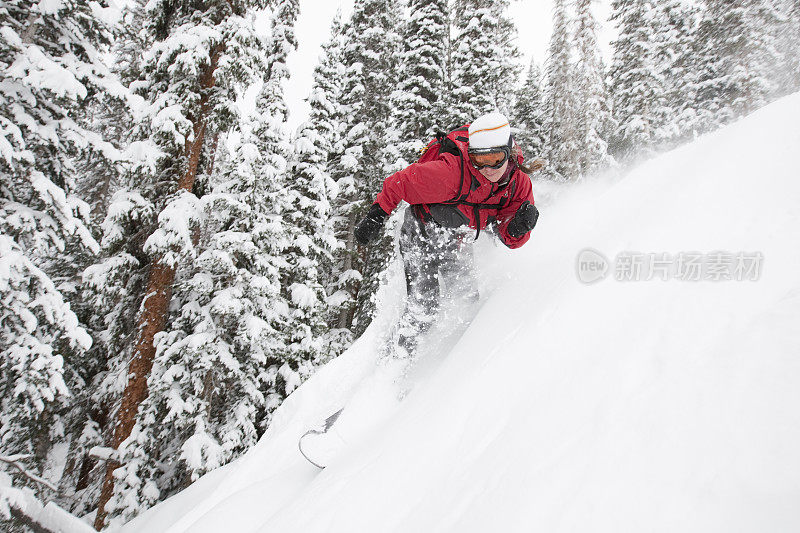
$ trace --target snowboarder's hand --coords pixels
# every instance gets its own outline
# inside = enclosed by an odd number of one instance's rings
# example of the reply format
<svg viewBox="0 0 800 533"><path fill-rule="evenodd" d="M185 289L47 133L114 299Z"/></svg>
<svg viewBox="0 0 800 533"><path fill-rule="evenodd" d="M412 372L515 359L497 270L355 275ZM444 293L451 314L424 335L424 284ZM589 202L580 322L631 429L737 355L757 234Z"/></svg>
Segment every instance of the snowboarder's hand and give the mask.
<svg viewBox="0 0 800 533"><path fill-rule="evenodd" d="M539 214L537 207L526 200L519 208L511 221L507 227L508 234L514 238L518 238L530 231L535 227Z"/></svg>
<svg viewBox="0 0 800 533"><path fill-rule="evenodd" d="M358 243L365 246L374 243L380 237L385 221L388 216L382 209L378 203L375 203L361 222L359 223L354 232L355 237Z"/></svg>

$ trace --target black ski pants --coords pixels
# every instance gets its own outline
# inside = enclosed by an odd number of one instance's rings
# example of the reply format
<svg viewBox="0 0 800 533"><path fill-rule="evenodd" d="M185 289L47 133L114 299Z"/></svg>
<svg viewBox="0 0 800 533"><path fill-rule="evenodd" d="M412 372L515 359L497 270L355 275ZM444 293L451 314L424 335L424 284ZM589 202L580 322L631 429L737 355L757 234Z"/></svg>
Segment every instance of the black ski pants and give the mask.
<svg viewBox="0 0 800 533"><path fill-rule="evenodd" d="M412 207L406 209L400 237L400 250L404 265L407 291L406 308L398 326L397 346L407 353L398 355L413 355L419 339L430 327L436 318L443 297L450 297L473 301L477 300L478 294L474 268L473 245L473 231L466 227L456 228L444 228L433 222L425 223L415 216Z"/></svg>

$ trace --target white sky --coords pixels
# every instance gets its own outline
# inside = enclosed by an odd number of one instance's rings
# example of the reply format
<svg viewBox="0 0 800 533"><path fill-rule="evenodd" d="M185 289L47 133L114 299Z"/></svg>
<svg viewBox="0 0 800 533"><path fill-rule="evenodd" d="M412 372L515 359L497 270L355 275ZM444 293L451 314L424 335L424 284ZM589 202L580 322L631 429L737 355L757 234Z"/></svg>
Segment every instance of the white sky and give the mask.
<svg viewBox="0 0 800 533"><path fill-rule="evenodd" d="M321 51L321 46L329 37L331 23L339 7L346 16L352 9L353 0L300 0L300 14L296 27L296 31L299 45L297 51L289 56L288 65L292 75L286 87L287 101L290 112L289 125L293 131L308 117L309 109L304 100L309 94L313 78L313 71ZM508 14L518 26L518 46L524 57L524 63L526 66L533 57L540 64L544 61L552 25L552 0L513 0ZM613 30L607 21L610 10L610 0L597 0L596 15L601 26L598 38L604 57L609 58L609 43L613 36Z"/></svg>

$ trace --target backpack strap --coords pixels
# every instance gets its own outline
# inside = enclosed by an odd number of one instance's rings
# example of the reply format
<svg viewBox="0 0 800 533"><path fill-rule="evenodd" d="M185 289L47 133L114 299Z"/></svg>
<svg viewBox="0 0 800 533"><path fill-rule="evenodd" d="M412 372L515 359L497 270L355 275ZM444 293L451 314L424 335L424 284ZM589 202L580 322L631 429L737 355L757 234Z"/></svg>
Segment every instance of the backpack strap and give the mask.
<svg viewBox="0 0 800 533"><path fill-rule="evenodd" d="M467 143L469 137L465 134L469 131L467 125L453 130L446 134L440 132L436 136L440 145L440 153L448 153L455 155L459 158L461 180L457 194L452 199L440 203L447 204L458 204L463 202L468 196L470 192L472 184L471 176L466 170L464 156L456 141Z"/></svg>
<svg viewBox="0 0 800 533"><path fill-rule="evenodd" d="M510 192L508 196L500 199L499 203L495 204L481 203L468 202L464 200L460 201L459 203L473 208L473 215L476 222L477 230L475 240L477 240L480 234L480 209L489 209L498 210L504 207L509 200L514 197L517 185L517 181L514 175L518 169L514 169L511 176L511 180L509 184Z"/></svg>

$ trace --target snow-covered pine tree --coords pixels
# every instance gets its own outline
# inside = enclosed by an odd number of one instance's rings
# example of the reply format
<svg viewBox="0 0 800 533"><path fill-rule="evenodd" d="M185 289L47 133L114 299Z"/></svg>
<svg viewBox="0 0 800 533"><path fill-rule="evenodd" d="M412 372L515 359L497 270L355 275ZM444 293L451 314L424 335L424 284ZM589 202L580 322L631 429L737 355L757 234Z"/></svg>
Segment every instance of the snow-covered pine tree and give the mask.
<svg viewBox="0 0 800 533"><path fill-rule="evenodd" d="M309 121L317 132L317 148L323 158L324 168L334 168L342 151L342 132L345 115L342 104L343 80L346 68L343 63L343 49L344 45L341 12L338 11L331 25L331 34L329 40L322 45L322 54L314 70L311 93L307 99L310 108Z"/></svg>
<svg viewBox="0 0 800 533"><path fill-rule="evenodd" d="M343 43L341 13L337 12L331 27L331 37L323 46L323 53L314 71L314 79L311 94L307 100L311 108L309 121L315 133L300 136L309 138L313 136L314 147L307 156L298 155L299 160L307 158L310 165L326 175L334 182L329 185L329 202L328 223L334 230L335 245L331 262L326 265L322 274L325 291L328 296L327 303L328 313L327 321L330 327L332 353L338 353L353 340L348 326L348 313L354 308L355 300L352 295L356 292L349 287L343 272L352 271L345 242L348 238L346 218L336 216L336 198L340 193L337 180L348 175L336 174L337 170L341 170L340 160L343 152L342 135L345 119L342 103L343 80L345 72L342 54ZM320 163L313 163L319 158Z"/></svg>
<svg viewBox="0 0 800 533"><path fill-rule="evenodd" d="M698 29L698 51L705 65L698 82L698 119L700 131L707 131L738 118L767 103L777 92L777 68L774 64L774 58L778 55L775 34L779 18L772 3L759 0L738 0L734 2L719 0L704 0L702 15Z"/></svg>
<svg viewBox="0 0 800 533"><path fill-rule="evenodd" d="M75 310L94 340L93 345L83 356L78 370L84 383L74 396L71 412L70 445L61 482L64 499L61 505L80 517L87 514L96 506L101 480L100 470L106 465L88 452L94 447L106 444L102 431L110 418L109 388L99 386L109 375L108 368L122 368L125 364L114 365L109 360L121 354L133 330L142 288L136 285L136 276L131 263L123 263L132 257L121 255L116 259L123 259L111 276L103 280L87 276L87 272L97 272L98 261L108 256L107 242L101 241L104 254L61 258L72 262L78 278ZM79 189L91 207L93 235L105 235L109 207L116 191L126 184L131 152L123 152L119 158L106 158L90 152L81 160ZM143 99L125 88L118 94L98 94L95 101L85 107L92 127L118 146L125 147L128 142L134 115L142 109ZM129 2L123 10L115 27L115 41L108 55L117 85L127 87L131 83L143 48L142 35L138 32L145 14L142 3ZM129 220L130 224L137 225L139 221Z"/></svg>
<svg viewBox="0 0 800 533"><path fill-rule="evenodd" d="M285 206L282 210L287 243L282 254L284 265L281 278L283 301L287 302L288 316L282 327L287 337L285 348L277 353L281 364L275 366L276 377L271 384L270 398L274 404L268 405L267 424L277 401L282 401L314 368L332 356L338 355L342 339L338 333L327 336L329 311L326 288L326 275L332 268L333 254L342 244L337 241L331 221L331 199L337 192L336 184L326 171L327 161L332 148L330 143L339 127L342 117L329 108L323 110L321 100L312 105L310 121L301 126L292 148L286 156L291 158L281 189L286 191ZM272 35L283 35L283 55L273 52L270 61L285 68L287 52L297 46L289 24L297 18L297 6L295 2L293 16L276 11L275 21L283 24L283 30ZM276 84L271 100L279 105L273 106L273 116L281 116L285 120L287 115L280 82L273 66L271 83ZM316 71L314 90L319 92L328 81ZM330 94L341 89L337 86L328 86ZM284 70L283 77L288 78L289 70ZM331 136L326 141L322 136Z"/></svg>
<svg viewBox="0 0 800 533"><path fill-rule="evenodd" d="M342 257L344 261L340 283L351 288L355 304L352 310L344 313L356 336L363 332L371 321L374 311L373 297L392 255L393 244L387 229L386 237L377 244L361 250L357 248L353 235L355 224L366 211L385 178L395 167L398 153L396 149L396 130L391 122L392 116L389 99L396 77L396 59L399 46L400 11L397 3L389 0L356 0L351 18L344 27L344 39L343 62L346 68L344 79L342 102L346 115L342 141L343 155L334 171L340 191L335 207L335 216L343 221L345 230L342 239L346 244Z"/></svg>
<svg viewBox="0 0 800 533"><path fill-rule="evenodd" d="M66 477L74 479L74 492L69 510L83 516L96 507L106 463L89 454L92 448L107 445L109 424L113 422L113 411L125 386L127 365L131 350L131 338L135 335L137 316L144 292L149 259L141 245L154 224L157 199L165 192L147 181L153 160L148 160L147 145L140 141L146 133L130 127L146 110L146 103L142 95L129 92L126 106L114 101L102 102L96 118L98 125L110 132L119 145L127 147L123 159L114 166L87 164L81 185L92 198L93 215L97 219L95 230L101 237L101 254L83 268L80 300L86 323L95 341L88 353L93 364L87 370L87 386L76 400L88 406L80 412L82 419L67 462ZM148 15L143 4L138 2L127 5L117 29L117 40L112 51L115 72L122 85L129 87L141 77L141 57L151 36L144 30Z"/></svg>
<svg viewBox="0 0 800 533"><path fill-rule="evenodd" d="M540 69L535 62L531 61L525 82L518 90L511 116L513 137L528 158L543 156L547 150L546 144L545 113L541 86L542 82Z"/></svg>
<svg viewBox="0 0 800 533"><path fill-rule="evenodd" d="M85 351L93 342L75 314L75 279L77 268L72 259L94 255L99 247L88 227L89 205L79 197L82 162L92 155L104 161L117 159L120 155L106 137L93 129L88 111L99 101L112 96L123 97L125 92L102 60L113 39L113 27L119 16L119 9L104 0L90 4L73 0L42 2L22 0L0 3L0 223L0 361L0 450L4 454L30 454L28 469L41 475L53 449L73 439L73 414L82 408L75 403L75 393L85 387ZM22 485L30 482L25 478L17 479Z"/></svg>
<svg viewBox="0 0 800 533"><path fill-rule="evenodd" d="M586 176L605 169L613 164L613 158L608 152L608 140L604 137L610 128L612 118L609 99L606 92L603 69L596 37L598 24L592 11L593 0L577 0L576 5L575 32L576 62L574 67L575 91L574 95L575 133L577 143L578 167L581 176Z"/></svg>
<svg viewBox="0 0 800 533"><path fill-rule="evenodd" d="M335 329L329 336L327 322L330 313L326 289L326 274L332 270L333 253L342 246L335 236L331 222L331 199L336 193L336 184L325 170L327 154L315 125L309 121L301 126L295 142L293 158L288 170L288 178L291 184L288 190L290 207L285 215L289 244L283 255L288 264L282 277L284 298L289 304L289 321L284 325L289 335L289 341L284 357L287 361L302 361L317 365L341 352L343 342L348 342L349 336Z"/></svg>
<svg viewBox="0 0 800 533"><path fill-rule="evenodd" d="M446 55L442 52L447 50L449 30L447 0L410 0L408 5L409 17L403 26L398 71L398 85L392 96L402 160L398 165L404 167L418 158L421 149L435 133L451 126L443 121L442 110L447 101L446 86Z"/></svg>
<svg viewBox="0 0 800 533"><path fill-rule="evenodd" d="M307 268L303 284L312 287L320 300L303 312L308 314L308 322L314 337L318 337L324 328L320 319L328 324L325 355L336 356L353 341L350 330L339 326L340 313L350 299L346 290L339 285L339 273L335 258L345 246L337 237L332 203L338 193L338 187L330 171L340 156L341 134L344 116L340 105L344 67L341 62L342 30L340 14L338 12L332 24L331 37L323 46L323 56L315 69L311 94L307 100L311 108L309 120L300 127L294 146L294 154L289 169L289 181L294 184L291 194L296 195L292 203L300 208L288 217L295 223L292 231L301 230L303 246L300 255L289 259L290 264L297 264L298 272ZM285 285L290 288L299 278ZM308 256L313 258L312 262L307 261Z"/></svg>
<svg viewBox="0 0 800 533"><path fill-rule="evenodd" d="M164 333L156 335L157 352L148 384L148 395L141 405L136 424L122 451L126 464L118 470L114 496L106 506L114 521L124 521L190 483L202 474L229 462L255 444L261 432L260 423L266 416L269 389L278 376L277 354L285 352L287 337L280 326L286 319L287 306L280 294L280 267L284 262L281 254L287 243L282 222L272 207L284 204L282 191L275 191L262 174L264 166L255 124L244 124L244 134L226 162L203 199L206 214L200 252L190 268L181 271L173 300L181 305ZM292 371L286 368L287 381L295 383ZM277 398L270 398L272 409L280 402Z"/></svg>
<svg viewBox="0 0 800 533"><path fill-rule="evenodd" d="M782 96L796 91L800 86L800 0L769 0L776 18L773 39L776 47L775 70L776 96Z"/></svg>
<svg viewBox="0 0 800 533"><path fill-rule="evenodd" d="M455 0L447 0L447 7L445 45L442 51L444 71L443 87L443 91L439 98L435 107L435 114L437 123L441 124L440 130L459 127L464 124L461 120L461 115L456 105L456 97L455 93L453 53L454 53L454 36Z"/></svg>
<svg viewBox="0 0 800 533"><path fill-rule="evenodd" d="M609 74L614 116L617 127L611 143L611 152L619 161L629 161L635 157L646 157L659 146L658 132L666 117L666 91L661 71L656 63L655 42L653 36L656 30L653 4L652 0L613 0L611 20L615 21L619 34L613 44L613 59Z"/></svg>
<svg viewBox="0 0 800 533"><path fill-rule="evenodd" d="M296 46L293 28L297 15L297 0L282 0L273 11L269 43L249 39L244 53L255 56L255 68L244 80L268 73L256 102L257 116L243 120L239 127L242 136L220 173L208 182L208 193L201 200L205 213L202 235L197 238L198 258L179 271L172 302L181 308L156 340L157 352L148 384L148 395L141 405L132 437L125 447L125 465L118 470L114 496L107 507L121 521L182 488L201 475L231 461L253 446L269 421L272 412L312 369L320 355L312 350L322 345L321 339L294 338L305 332L319 333L319 322L311 313L298 313L281 289L281 280L292 270L304 267L286 259L294 236L285 217L296 205L285 180L287 146L282 130L287 114L281 83L287 78L286 57ZM254 26L243 29L252 33Z"/></svg>
<svg viewBox="0 0 800 533"><path fill-rule="evenodd" d="M752 96L751 109L757 109L774 100L780 93L780 71L784 68L785 62L780 45L780 35L783 29L783 16L778 5L779 0L747 0L748 16L748 37L750 44L747 50L747 58L749 66L756 79Z"/></svg>
<svg viewBox="0 0 800 533"><path fill-rule="evenodd" d="M783 92L788 94L800 90L800 0L784 0L783 4L784 22L779 43L783 51L783 56L785 59L785 64L782 71L783 79Z"/></svg>
<svg viewBox="0 0 800 533"><path fill-rule="evenodd" d="M571 58L573 48L569 33L567 14L564 0L555 0L553 10L553 28L548 50L545 71L545 108L546 140L549 147L547 173L552 179L567 180L575 180L579 177L578 154L578 145L576 131L576 118L574 106L574 88Z"/></svg>
<svg viewBox="0 0 800 533"><path fill-rule="evenodd" d="M510 116L510 108L520 69L516 63L519 53L514 42L516 35L516 27L506 14L510 0L455 0L453 7L453 39L451 46L453 112L458 121L458 125L462 125L485 113L498 110Z"/></svg>
<svg viewBox="0 0 800 533"><path fill-rule="evenodd" d="M108 446L117 450L131 435L140 403L147 397L147 381L155 355L154 337L165 328L176 270L186 258L196 254L197 228L203 217L202 205L195 194L198 170L205 166L201 160L208 132L228 130L236 117L236 88L250 84L267 69L259 56L250 50L259 49L248 10L265 6L266 0L235 2L217 0L196 4L155 0L146 4L142 18L141 41L146 47L136 68L138 79L131 85L146 102L133 125L129 152L139 156L129 173L127 187L117 192L109 209L104 238L107 255L105 260L89 271L94 285L116 279L130 288L131 302L142 303L133 328L126 333L136 340L125 342L125 347L110 363L105 390L109 399L121 393L121 401L109 419ZM108 502L114 493L116 461L111 460L106 469L95 525L99 529L104 526ZM117 365L128 368L128 374L115 378Z"/></svg>
<svg viewBox="0 0 800 533"><path fill-rule="evenodd" d="M781 4L781 0L748 0L749 22L752 27L751 36L755 41L748 51L752 70L761 74L762 78L760 91L762 100L757 100L755 106L761 107L783 94L784 79L783 72L789 60L784 53L781 45L782 35L786 28L785 17Z"/></svg>
<svg viewBox="0 0 800 533"><path fill-rule="evenodd" d="M654 60L665 88L665 97L664 116L656 135L661 148L671 148L694 137L696 119L696 111L695 106L698 80L700 73L698 59L694 54L698 11L696 6L687 4L681 0L666 0L655 3L652 18L655 22L652 26L654 46Z"/></svg>

